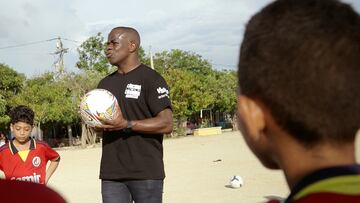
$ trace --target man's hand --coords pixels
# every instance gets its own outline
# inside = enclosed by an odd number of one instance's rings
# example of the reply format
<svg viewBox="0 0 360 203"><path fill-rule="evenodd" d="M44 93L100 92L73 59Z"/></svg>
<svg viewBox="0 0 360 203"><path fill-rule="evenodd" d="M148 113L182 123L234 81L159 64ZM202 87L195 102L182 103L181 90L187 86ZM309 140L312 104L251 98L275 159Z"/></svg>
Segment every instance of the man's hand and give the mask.
<svg viewBox="0 0 360 203"><path fill-rule="evenodd" d="M123 116L120 108L118 104L117 102L115 106L116 114L113 120L109 121L100 121L105 124L98 126L95 127L95 130L100 129L106 131L112 131L119 130L123 129L127 127L127 121Z"/></svg>

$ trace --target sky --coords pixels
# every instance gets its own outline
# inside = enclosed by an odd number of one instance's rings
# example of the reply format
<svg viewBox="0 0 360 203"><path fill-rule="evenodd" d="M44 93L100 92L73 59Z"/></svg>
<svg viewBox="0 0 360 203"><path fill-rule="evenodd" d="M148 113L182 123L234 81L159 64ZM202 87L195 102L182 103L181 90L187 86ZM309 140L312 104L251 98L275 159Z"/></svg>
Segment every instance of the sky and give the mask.
<svg viewBox="0 0 360 203"><path fill-rule="evenodd" d="M75 64L78 60L77 47L89 37L101 32L105 39L112 28L119 26L128 26L136 28L140 32L142 46L147 54L150 50L154 53L174 49L179 49L192 52L200 55L207 60L217 69L235 69L238 62L238 53L245 26L250 17L272 0L193 0L189 1L169 0L134 0L130 1L116 0L64 0L60 1L40 0L13 0L0 2L0 63L5 63L18 72L24 74L28 77L39 75L47 71L55 71L54 63L57 57L53 54L56 50L56 40L50 40L61 36L64 48L69 48L69 52L64 55L65 69L69 71L77 71ZM356 10L360 12L360 0L342 0L353 5ZM27 46L20 46L27 43Z"/></svg>

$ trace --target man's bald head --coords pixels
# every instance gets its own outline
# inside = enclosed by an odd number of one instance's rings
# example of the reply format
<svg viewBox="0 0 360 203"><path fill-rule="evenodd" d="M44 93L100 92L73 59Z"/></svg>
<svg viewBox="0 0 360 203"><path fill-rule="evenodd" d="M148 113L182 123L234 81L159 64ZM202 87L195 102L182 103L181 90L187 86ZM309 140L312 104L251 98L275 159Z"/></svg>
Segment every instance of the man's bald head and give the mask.
<svg viewBox="0 0 360 203"><path fill-rule="evenodd" d="M128 27L114 27L111 32L115 32L120 33L119 37L123 35L125 37L132 43L134 43L136 45L137 49L140 47L140 36L138 32L134 28Z"/></svg>

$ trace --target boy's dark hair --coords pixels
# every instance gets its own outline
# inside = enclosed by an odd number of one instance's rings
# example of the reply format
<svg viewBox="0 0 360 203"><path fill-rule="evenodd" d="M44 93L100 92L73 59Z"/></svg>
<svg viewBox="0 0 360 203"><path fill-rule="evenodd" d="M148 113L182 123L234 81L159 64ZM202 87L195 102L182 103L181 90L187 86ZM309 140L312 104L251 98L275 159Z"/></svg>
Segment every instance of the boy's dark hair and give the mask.
<svg viewBox="0 0 360 203"><path fill-rule="evenodd" d="M263 9L250 20L246 29L240 52L238 75L238 81L241 93L265 104L278 124L292 136L306 146L311 146L320 142L341 143L353 141L356 133L360 126L360 17L349 5L333 0L278 0Z"/></svg>
<svg viewBox="0 0 360 203"><path fill-rule="evenodd" d="M10 122L13 124L17 123L18 122L23 122L28 124L33 125L34 121L34 114L33 110L28 107L23 105L19 105L11 109L10 114L10 118L11 118Z"/></svg>

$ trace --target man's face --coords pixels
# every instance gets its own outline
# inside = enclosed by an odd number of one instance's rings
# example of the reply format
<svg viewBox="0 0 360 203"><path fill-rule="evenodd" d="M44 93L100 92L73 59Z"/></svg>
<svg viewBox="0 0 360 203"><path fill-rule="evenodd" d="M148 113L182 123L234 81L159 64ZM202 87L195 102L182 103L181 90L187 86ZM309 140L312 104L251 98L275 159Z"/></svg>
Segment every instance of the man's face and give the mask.
<svg viewBox="0 0 360 203"><path fill-rule="evenodd" d="M30 124L26 123L19 121L21 122L14 123L16 124L11 124L11 129L16 140L20 143L24 143L28 141L30 135L32 130L32 126Z"/></svg>
<svg viewBox="0 0 360 203"><path fill-rule="evenodd" d="M106 56L110 64L114 65L118 65L126 59L130 53L129 50L129 45L130 43L126 36L126 34L118 30L112 30L108 36L107 46L106 51Z"/></svg>

